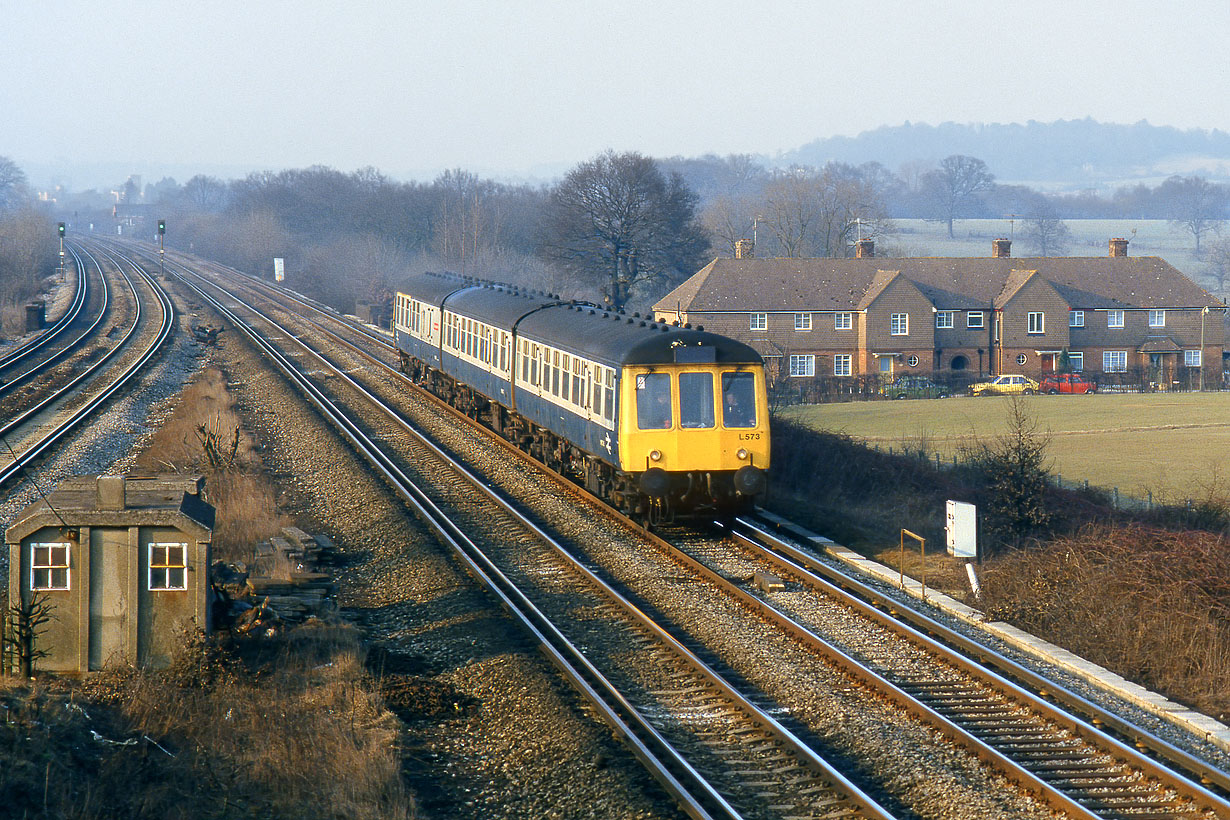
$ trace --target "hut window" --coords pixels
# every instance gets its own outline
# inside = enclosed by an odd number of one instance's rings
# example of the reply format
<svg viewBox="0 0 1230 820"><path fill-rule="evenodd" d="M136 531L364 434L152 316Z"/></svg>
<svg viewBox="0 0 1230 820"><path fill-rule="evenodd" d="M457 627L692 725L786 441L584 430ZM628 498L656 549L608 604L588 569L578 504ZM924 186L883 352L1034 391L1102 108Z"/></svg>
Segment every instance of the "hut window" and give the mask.
<svg viewBox="0 0 1230 820"><path fill-rule="evenodd" d="M149 548L149 590L186 590L186 580L185 545L172 543L150 543Z"/></svg>
<svg viewBox="0 0 1230 820"><path fill-rule="evenodd" d="M33 543L31 547L31 590L68 590L70 586L69 564L70 560L70 545L66 543Z"/></svg>

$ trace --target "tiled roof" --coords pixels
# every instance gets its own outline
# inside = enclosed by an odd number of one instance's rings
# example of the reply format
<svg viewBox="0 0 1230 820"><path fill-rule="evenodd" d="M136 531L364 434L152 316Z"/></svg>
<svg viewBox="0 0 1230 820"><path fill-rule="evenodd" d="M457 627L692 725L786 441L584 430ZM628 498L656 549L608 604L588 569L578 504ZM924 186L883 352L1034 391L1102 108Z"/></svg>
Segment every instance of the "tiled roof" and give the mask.
<svg viewBox="0 0 1230 820"><path fill-rule="evenodd" d="M655 304L657 310L675 310L677 306L691 312L804 311L853 311L870 302L889 280L885 275L896 272L913 282L940 309L992 309L1009 291L1016 292L1033 270L1053 285L1074 309L1220 307L1222 303L1159 257L905 258L821 259L771 258L716 259Z"/></svg>

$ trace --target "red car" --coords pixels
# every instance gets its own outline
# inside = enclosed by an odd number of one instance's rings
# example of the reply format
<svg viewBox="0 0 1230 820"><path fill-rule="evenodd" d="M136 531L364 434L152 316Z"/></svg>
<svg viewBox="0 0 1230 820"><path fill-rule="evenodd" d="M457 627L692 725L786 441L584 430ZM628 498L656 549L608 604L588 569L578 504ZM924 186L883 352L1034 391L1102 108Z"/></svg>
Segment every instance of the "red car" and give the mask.
<svg viewBox="0 0 1230 820"><path fill-rule="evenodd" d="M1040 392L1049 394L1068 393L1077 394L1094 393L1097 388L1096 384L1079 374L1053 373L1044 377L1040 383Z"/></svg>

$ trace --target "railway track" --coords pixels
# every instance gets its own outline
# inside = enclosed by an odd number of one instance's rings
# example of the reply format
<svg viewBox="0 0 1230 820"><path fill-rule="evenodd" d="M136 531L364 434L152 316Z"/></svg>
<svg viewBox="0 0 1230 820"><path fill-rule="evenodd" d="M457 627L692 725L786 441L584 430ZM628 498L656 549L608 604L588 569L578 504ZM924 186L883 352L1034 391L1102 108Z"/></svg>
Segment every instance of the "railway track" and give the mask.
<svg viewBox="0 0 1230 820"><path fill-rule="evenodd" d="M281 349L203 287L188 284L259 346L422 518L525 627L551 659L628 744L689 815L696 817L814 816L886 818L892 817L761 707L752 702L570 554L569 548L535 525L527 516L425 438L417 439L411 457L390 457L386 444L364 429L371 423L352 418L354 397L334 398L319 382L344 381L347 394L359 394L397 423L401 416L338 369L325 379L310 373L327 362L301 340L297 344L314 362L309 368ZM439 481L441 472L451 472L452 492L427 491L410 473L427 470ZM571 591L565 613L551 605L566 574ZM579 607L593 613L602 629L566 616ZM656 669L653 686L634 681L646 669ZM283 340L295 335L277 326L271 335ZM403 435L418 436L413 427L399 422ZM547 565L526 566L527 553ZM499 549L505 543L517 544L513 551ZM485 498L476 504L476 491Z"/></svg>
<svg viewBox="0 0 1230 820"><path fill-rule="evenodd" d="M175 313L171 300L155 279L137 264L132 267L141 283L140 287L119 264L111 260L126 283L133 300L131 321L123 335L103 354L81 368L0 424L0 440L4 441L11 460L0 466L0 487L6 487L18 478L27 467L48 453L63 439L82 425L141 372L157 354L173 329ZM153 326L145 318L141 303L151 300L158 305L159 318ZM37 376L59 363L62 356L58 354L41 362L33 371ZM92 335L106 312L99 312L99 318L89 327ZM101 273L102 268L87 250L82 250L95 264Z"/></svg>
<svg viewBox="0 0 1230 820"><path fill-rule="evenodd" d="M9 368L30 358L40 350L57 342L60 338L81 315L85 307L88 294L88 281L87 272L84 261L70 245L70 251L74 258L77 273L73 299L63 315L49 327L25 342L0 355L0 375L4 375Z"/></svg>
<svg viewBox="0 0 1230 820"><path fill-rule="evenodd" d="M51 327L0 357L0 409L7 403L6 398L79 348L95 334L108 310L110 294L106 278L95 260L86 253L84 258L77 248L70 245L69 250L74 260L76 279L73 298L65 313ZM94 264L99 284L97 288L89 288L90 275L87 260ZM98 303L89 311L89 302L94 293L98 294L94 301Z"/></svg>
<svg viewBox="0 0 1230 820"><path fill-rule="evenodd" d="M921 719L1060 812L1076 817L1230 817L1230 808L1221 797L1186 778L1154 766L1132 748L1090 727L1089 722L1112 723L1119 720L1112 715L1081 720L1049 713L1022 688L1006 681L989 683L973 663L945 649L919 643L920 632L908 638L894 637L900 648L861 652L847 652L822 640L805 618L779 611L774 616L764 607L767 596L748 594L747 572L732 573L719 567L731 543L713 539L698 551L712 550L717 556L703 572L707 580L762 618L773 620L776 628L807 645L848 674L857 676L867 691L892 702L909 715ZM741 734L724 723L712 707L729 695L715 693L684 704L666 705L676 694L707 691L698 684L663 671L660 683L642 690L655 709L672 709L672 721L686 725L685 715L701 715L723 738ZM727 805L741 814L777 806L763 816L784 816L794 809L773 802L784 790L770 791L763 771L755 773L759 797L727 800ZM801 579L813 571L805 561L795 566L773 563L774 571L792 579L792 587L806 586L814 597L820 585ZM747 704L794 712L787 699L765 690L741 696ZM580 622L599 624L605 633L609 603L573 605L568 610L592 613ZM654 668L671 669L689 648L687 638L677 648L653 650L646 658L671 656L674 662L661 662ZM737 758L736 771L757 754L752 750L714 752L705 760ZM718 650L703 647L691 657L725 681L727 677L701 655L718 656ZM598 556L573 556L571 572L590 574ZM558 567L521 572L522 577L557 577L565 571ZM635 646L643 638L629 626L616 646ZM782 769L797 777L802 770L798 759L778 760ZM586 647L584 654L593 655L598 636L587 632L578 642ZM746 736L778 746L782 737L766 740L763 728L749 729ZM740 535L744 549L769 537L762 533ZM739 670L737 661L718 661L737 678L754 677ZM511 539L515 552L526 553L529 535ZM493 560L465 557L478 574ZM1206 769L1202 774L1215 788L1224 773ZM705 556L681 559L677 554L674 559L704 565ZM635 610L647 610L643 602L624 597ZM688 632L687 624L657 629ZM1199 762L1188 761L1189 770L1201 775ZM335 375L355 388L360 387L352 378ZM726 785L711 787L722 797L724 788L740 789ZM381 447L369 440L365 446L378 453ZM897 630L896 626L877 624L878 630ZM878 636L869 645L880 646L886 639ZM937 665L931 656L948 655ZM866 638L846 642L868 644ZM853 604L843 600L838 605L849 608ZM899 604L879 604L899 609Z"/></svg>

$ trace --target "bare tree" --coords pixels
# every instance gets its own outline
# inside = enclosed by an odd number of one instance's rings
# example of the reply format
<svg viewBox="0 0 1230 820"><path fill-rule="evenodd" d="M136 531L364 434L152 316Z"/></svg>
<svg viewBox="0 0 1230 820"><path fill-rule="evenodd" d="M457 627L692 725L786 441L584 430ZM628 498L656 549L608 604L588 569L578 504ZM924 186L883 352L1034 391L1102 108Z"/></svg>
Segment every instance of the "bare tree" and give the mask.
<svg viewBox="0 0 1230 820"><path fill-rule="evenodd" d="M20 167L8 157L0 156L0 211L9 210L16 207L26 197L26 176Z"/></svg>
<svg viewBox="0 0 1230 820"><path fill-rule="evenodd" d="M541 251L547 259L580 279L599 285L609 306L622 310L638 287L656 289L674 284L699 269L710 241L695 215L695 197L676 172L665 178L653 160L635 152L619 154L610 151L578 165L552 190L545 222Z"/></svg>
<svg viewBox="0 0 1230 820"><path fill-rule="evenodd" d="M1205 251L1205 272L1216 284L1215 292L1222 297L1227 296L1227 286L1230 282L1230 238L1222 237L1207 244Z"/></svg>
<svg viewBox="0 0 1230 820"><path fill-rule="evenodd" d="M222 211L229 201L229 190L227 185L219 179L203 175L197 175L188 180L180 190L178 197L180 201L192 209L202 213L216 213Z"/></svg>
<svg viewBox="0 0 1230 820"><path fill-rule="evenodd" d="M1043 202L1025 217L1021 234L1027 246L1037 256L1060 256L1065 254L1071 242L1071 233L1066 223L1056 215L1054 208L1047 202Z"/></svg>
<svg viewBox="0 0 1230 820"><path fill-rule="evenodd" d="M788 257L844 257L849 255L855 237L871 238L884 232L889 225L881 192L878 184L863 173L863 169L839 163L830 163L818 172L809 168L795 168L773 180L765 187L763 204L760 210L781 254Z"/></svg>
<svg viewBox="0 0 1230 820"><path fill-rule="evenodd" d="M1194 176L1188 177L1172 176L1160 185L1156 194L1167 204L1167 209L1171 214L1171 224L1186 230L1195 238L1195 252L1199 255L1201 248L1201 238L1205 233L1218 231L1225 217L1228 199L1226 188L1212 183L1202 177Z"/></svg>
<svg viewBox="0 0 1230 820"><path fill-rule="evenodd" d="M929 199L938 219L947 223L949 238L953 238L953 223L957 214L974 195L993 186L995 178L981 159L963 155L952 155L942 160L938 169L924 174L921 180L922 189Z"/></svg>

